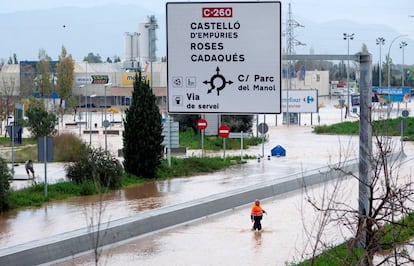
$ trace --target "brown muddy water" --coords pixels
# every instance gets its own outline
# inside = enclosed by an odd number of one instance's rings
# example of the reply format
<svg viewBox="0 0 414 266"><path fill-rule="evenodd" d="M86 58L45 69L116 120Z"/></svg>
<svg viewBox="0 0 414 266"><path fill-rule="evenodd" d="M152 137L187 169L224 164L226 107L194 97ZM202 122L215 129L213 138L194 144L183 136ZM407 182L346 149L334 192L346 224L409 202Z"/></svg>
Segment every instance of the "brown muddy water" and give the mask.
<svg viewBox="0 0 414 266"><path fill-rule="evenodd" d="M275 175L265 175L266 168L273 168L271 164L265 165L252 162L244 165L240 165L212 174L172 179L167 181L153 182L111 192L102 196L102 201L99 195L82 197L49 203L41 207L18 210L0 215L0 245L4 247L11 246L89 226L97 221L98 212L102 214L100 222L106 222L130 216L144 210L180 203L194 199L246 186L275 178ZM285 173L294 171L289 166L279 173Z"/></svg>

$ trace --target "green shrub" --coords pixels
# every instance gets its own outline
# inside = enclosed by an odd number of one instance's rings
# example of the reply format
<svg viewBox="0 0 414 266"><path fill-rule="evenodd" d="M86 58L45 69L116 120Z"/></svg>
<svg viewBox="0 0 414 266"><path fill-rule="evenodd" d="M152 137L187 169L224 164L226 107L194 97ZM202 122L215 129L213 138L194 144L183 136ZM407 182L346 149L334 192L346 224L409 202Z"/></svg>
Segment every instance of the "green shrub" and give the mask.
<svg viewBox="0 0 414 266"><path fill-rule="evenodd" d="M73 134L62 134L55 137L54 140L54 161L65 162L74 162L78 160L79 156L83 155L87 155L88 151L88 147L80 138Z"/></svg>
<svg viewBox="0 0 414 266"><path fill-rule="evenodd" d="M119 188L121 184L121 177L123 173L123 169L121 163L113 156L109 152L104 150L101 148L88 148L88 153L85 155L79 155L76 161L66 166L65 169L68 178L73 181L80 184L86 181L91 181L98 184L102 187L107 188Z"/></svg>
<svg viewBox="0 0 414 266"><path fill-rule="evenodd" d="M9 181L12 177L7 166L7 164L4 160L0 158L0 213L1 213L8 210L10 206L9 205L9 192L10 188Z"/></svg>

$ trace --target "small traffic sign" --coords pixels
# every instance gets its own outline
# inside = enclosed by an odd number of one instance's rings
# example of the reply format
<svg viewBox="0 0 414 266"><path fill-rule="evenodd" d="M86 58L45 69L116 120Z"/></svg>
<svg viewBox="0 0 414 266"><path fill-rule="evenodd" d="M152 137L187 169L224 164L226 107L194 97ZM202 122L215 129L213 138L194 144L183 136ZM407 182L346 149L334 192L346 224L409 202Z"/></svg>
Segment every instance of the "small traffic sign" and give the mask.
<svg viewBox="0 0 414 266"><path fill-rule="evenodd" d="M261 123L259 124L257 129L260 134L266 134L268 132L268 128L269 129L267 124L265 123Z"/></svg>
<svg viewBox="0 0 414 266"><path fill-rule="evenodd" d="M206 129L208 125L207 120L206 120L202 118L200 118L199 120L198 118L197 124L197 128L201 130L202 130Z"/></svg>
<svg viewBox="0 0 414 266"><path fill-rule="evenodd" d="M110 122L108 120L104 120L103 122L103 126L104 128L108 128L110 126Z"/></svg>
<svg viewBox="0 0 414 266"><path fill-rule="evenodd" d="M218 130L218 135L223 138L227 138L228 137L230 133L230 129L229 127L225 125L221 125Z"/></svg>
<svg viewBox="0 0 414 266"><path fill-rule="evenodd" d="M404 117L408 117L409 115L409 111L407 110L403 110L402 113L403 118Z"/></svg>

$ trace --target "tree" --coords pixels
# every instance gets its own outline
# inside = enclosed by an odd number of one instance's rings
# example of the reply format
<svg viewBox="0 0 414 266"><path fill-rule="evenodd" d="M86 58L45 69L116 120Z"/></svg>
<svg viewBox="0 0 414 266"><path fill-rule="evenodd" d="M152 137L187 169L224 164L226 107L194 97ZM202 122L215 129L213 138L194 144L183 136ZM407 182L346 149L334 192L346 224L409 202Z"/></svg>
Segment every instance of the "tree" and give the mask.
<svg viewBox="0 0 414 266"><path fill-rule="evenodd" d="M222 117L222 122L228 126L229 126L231 132L242 132L240 131L246 132L250 132L252 128L253 120L253 116L251 115L226 115Z"/></svg>
<svg viewBox="0 0 414 266"><path fill-rule="evenodd" d="M393 153L394 145L389 137L376 134L373 140L377 149L377 154L367 159L371 164L371 177L367 184L356 174L344 169L344 164L340 163L331 169L345 175L348 179L339 179L334 183L328 184L322 193L313 194L307 189L306 195L307 201L322 215L318 215L318 221L315 228L304 228L307 233L313 231L312 237L307 238L312 242L311 266L315 263L319 254L323 249L332 247L332 243L328 243L322 235L333 233L328 229L332 226L339 227L350 255L356 257L355 251L358 246L362 252L358 263L353 265L373 265L373 259L378 252L385 251L375 264L380 265L400 265L412 263L414 260L408 251L399 246L405 230L412 224L412 217L407 220L407 215L413 214L412 199L414 192L414 183L410 174L402 171L404 154L400 153ZM367 213L359 213L358 204L352 204L349 193L344 185L344 180L351 182L348 178L354 179L359 183L364 182L369 192ZM351 265L347 257L340 265ZM388 121L384 121L385 127ZM354 237L347 238L350 235Z"/></svg>
<svg viewBox="0 0 414 266"><path fill-rule="evenodd" d="M9 180L12 179L12 175L11 175L6 162L4 159L0 158L0 213L7 211L9 208L9 202L8 195L10 188Z"/></svg>
<svg viewBox="0 0 414 266"><path fill-rule="evenodd" d="M33 137L48 136L56 133L55 125L56 127L58 120L54 113L50 113L44 110L44 108L36 107L32 107L34 108L30 108L26 111L27 121L25 121L25 126L27 126L31 132Z"/></svg>
<svg viewBox="0 0 414 266"><path fill-rule="evenodd" d="M394 85L393 70L394 66L392 58L388 55L386 55L385 60L385 62L383 62L383 66L382 67L383 71L381 72L382 74L382 80L384 80L385 84L388 85L388 80L389 80L391 87L393 83ZM390 76L389 74L390 72Z"/></svg>
<svg viewBox="0 0 414 266"><path fill-rule="evenodd" d="M176 114L178 115L173 115L174 120L179 122L179 129L181 132L185 132L188 128L191 128L196 136L200 130L197 127L197 122L199 118L199 115L193 114Z"/></svg>
<svg viewBox="0 0 414 266"><path fill-rule="evenodd" d="M10 77L10 80L5 80L7 79L3 77L1 82L0 85L0 94L2 97L2 104L3 110L1 110L1 111L3 115L0 119L6 119L7 124L8 126L8 118L11 112L13 112L13 107L12 98L14 93L15 87L16 82L14 77Z"/></svg>
<svg viewBox="0 0 414 266"><path fill-rule="evenodd" d="M13 53L13 57L10 56L8 60L7 64L18 64L18 61L16 53Z"/></svg>
<svg viewBox="0 0 414 266"><path fill-rule="evenodd" d="M95 54L91 52L90 51L86 57L84 57L83 61L85 61L89 63L102 63L102 60L100 55L99 54L93 55Z"/></svg>
<svg viewBox="0 0 414 266"><path fill-rule="evenodd" d="M123 169L121 163L108 151L106 151L101 148L88 147L87 152L81 152L75 162L65 167L66 174L69 179L79 184L87 180L92 181L103 188L111 188L113 189L121 187L121 177L123 173Z"/></svg>
<svg viewBox="0 0 414 266"><path fill-rule="evenodd" d="M141 71L136 76L132 98L131 106L126 111L126 115L124 120L123 145L124 160L123 164L126 172L145 178L155 178L156 169L160 165L163 151L162 141L163 143L161 114L157 105L155 96L147 83L142 82Z"/></svg>
<svg viewBox="0 0 414 266"><path fill-rule="evenodd" d="M63 120L63 101L68 100L72 92L73 81L74 77L74 63L72 59L71 55L67 55L67 52L64 46L62 46L61 53L59 57L59 61L56 66L57 84L57 91L59 95L60 99L59 109Z"/></svg>
<svg viewBox="0 0 414 266"><path fill-rule="evenodd" d="M368 52L368 48L366 44L364 42L361 47L361 52L363 52L367 53Z"/></svg>
<svg viewBox="0 0 414 266"><path fill-rule="evenodd" d="M46 95L50 95L52 91L52 76L51 65L50 63L51 59L46 53L44 49L40 49L39 52L39 56L38 54L39 61L36 66L37 72L38 73L36 78L35 79L35 83L38 91L42 97Z"/></svg>

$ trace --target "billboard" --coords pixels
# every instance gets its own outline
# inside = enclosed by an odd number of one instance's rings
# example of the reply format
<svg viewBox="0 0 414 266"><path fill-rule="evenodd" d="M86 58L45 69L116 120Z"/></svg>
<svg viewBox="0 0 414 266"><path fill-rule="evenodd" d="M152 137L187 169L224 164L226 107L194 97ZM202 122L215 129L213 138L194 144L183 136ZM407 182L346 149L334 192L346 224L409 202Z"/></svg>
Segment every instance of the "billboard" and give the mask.
<svg viewBox="0 0 414 266"><path fill-rule="evenodd" d="M140 74L133 72L129 72L131 73L123 73L122 76L122 85L133 86L133 84L135 80L135 76ZM141 73L141 80L144 82L150 82L150 74L148 73Z"/></svg>
<svg viewBox="0 0 414 266"><path fill-rule="evenodd" d="M410 101L410 97L411 89L408 87L372 87L372 91L373 95L372 98L372 102L406 102Z"/></svg>
<svg viewBox="0 0 414 266"><path fill-rule="evenodd" d="M299 113L309 113L318 112L318 92L315 88L310 90L282 90L282 112Z"/></svg>
<svg viewBox="0 0 414 266"><path fill-rule="evenodd" d="M281 2L268 2L167 2L167 79L168 111L172 113L281 113L281 94Z"/></svg>
<svg viewBox="0 0 414 266"><path fill-rule="evenodd" d="M75 78L75 83L78 84L92 84L97 85L102 84L106 84L110 82L110 78L109 75L103 74L88 74L90 75L80 74L82 75L77 75Z"/></svg>

